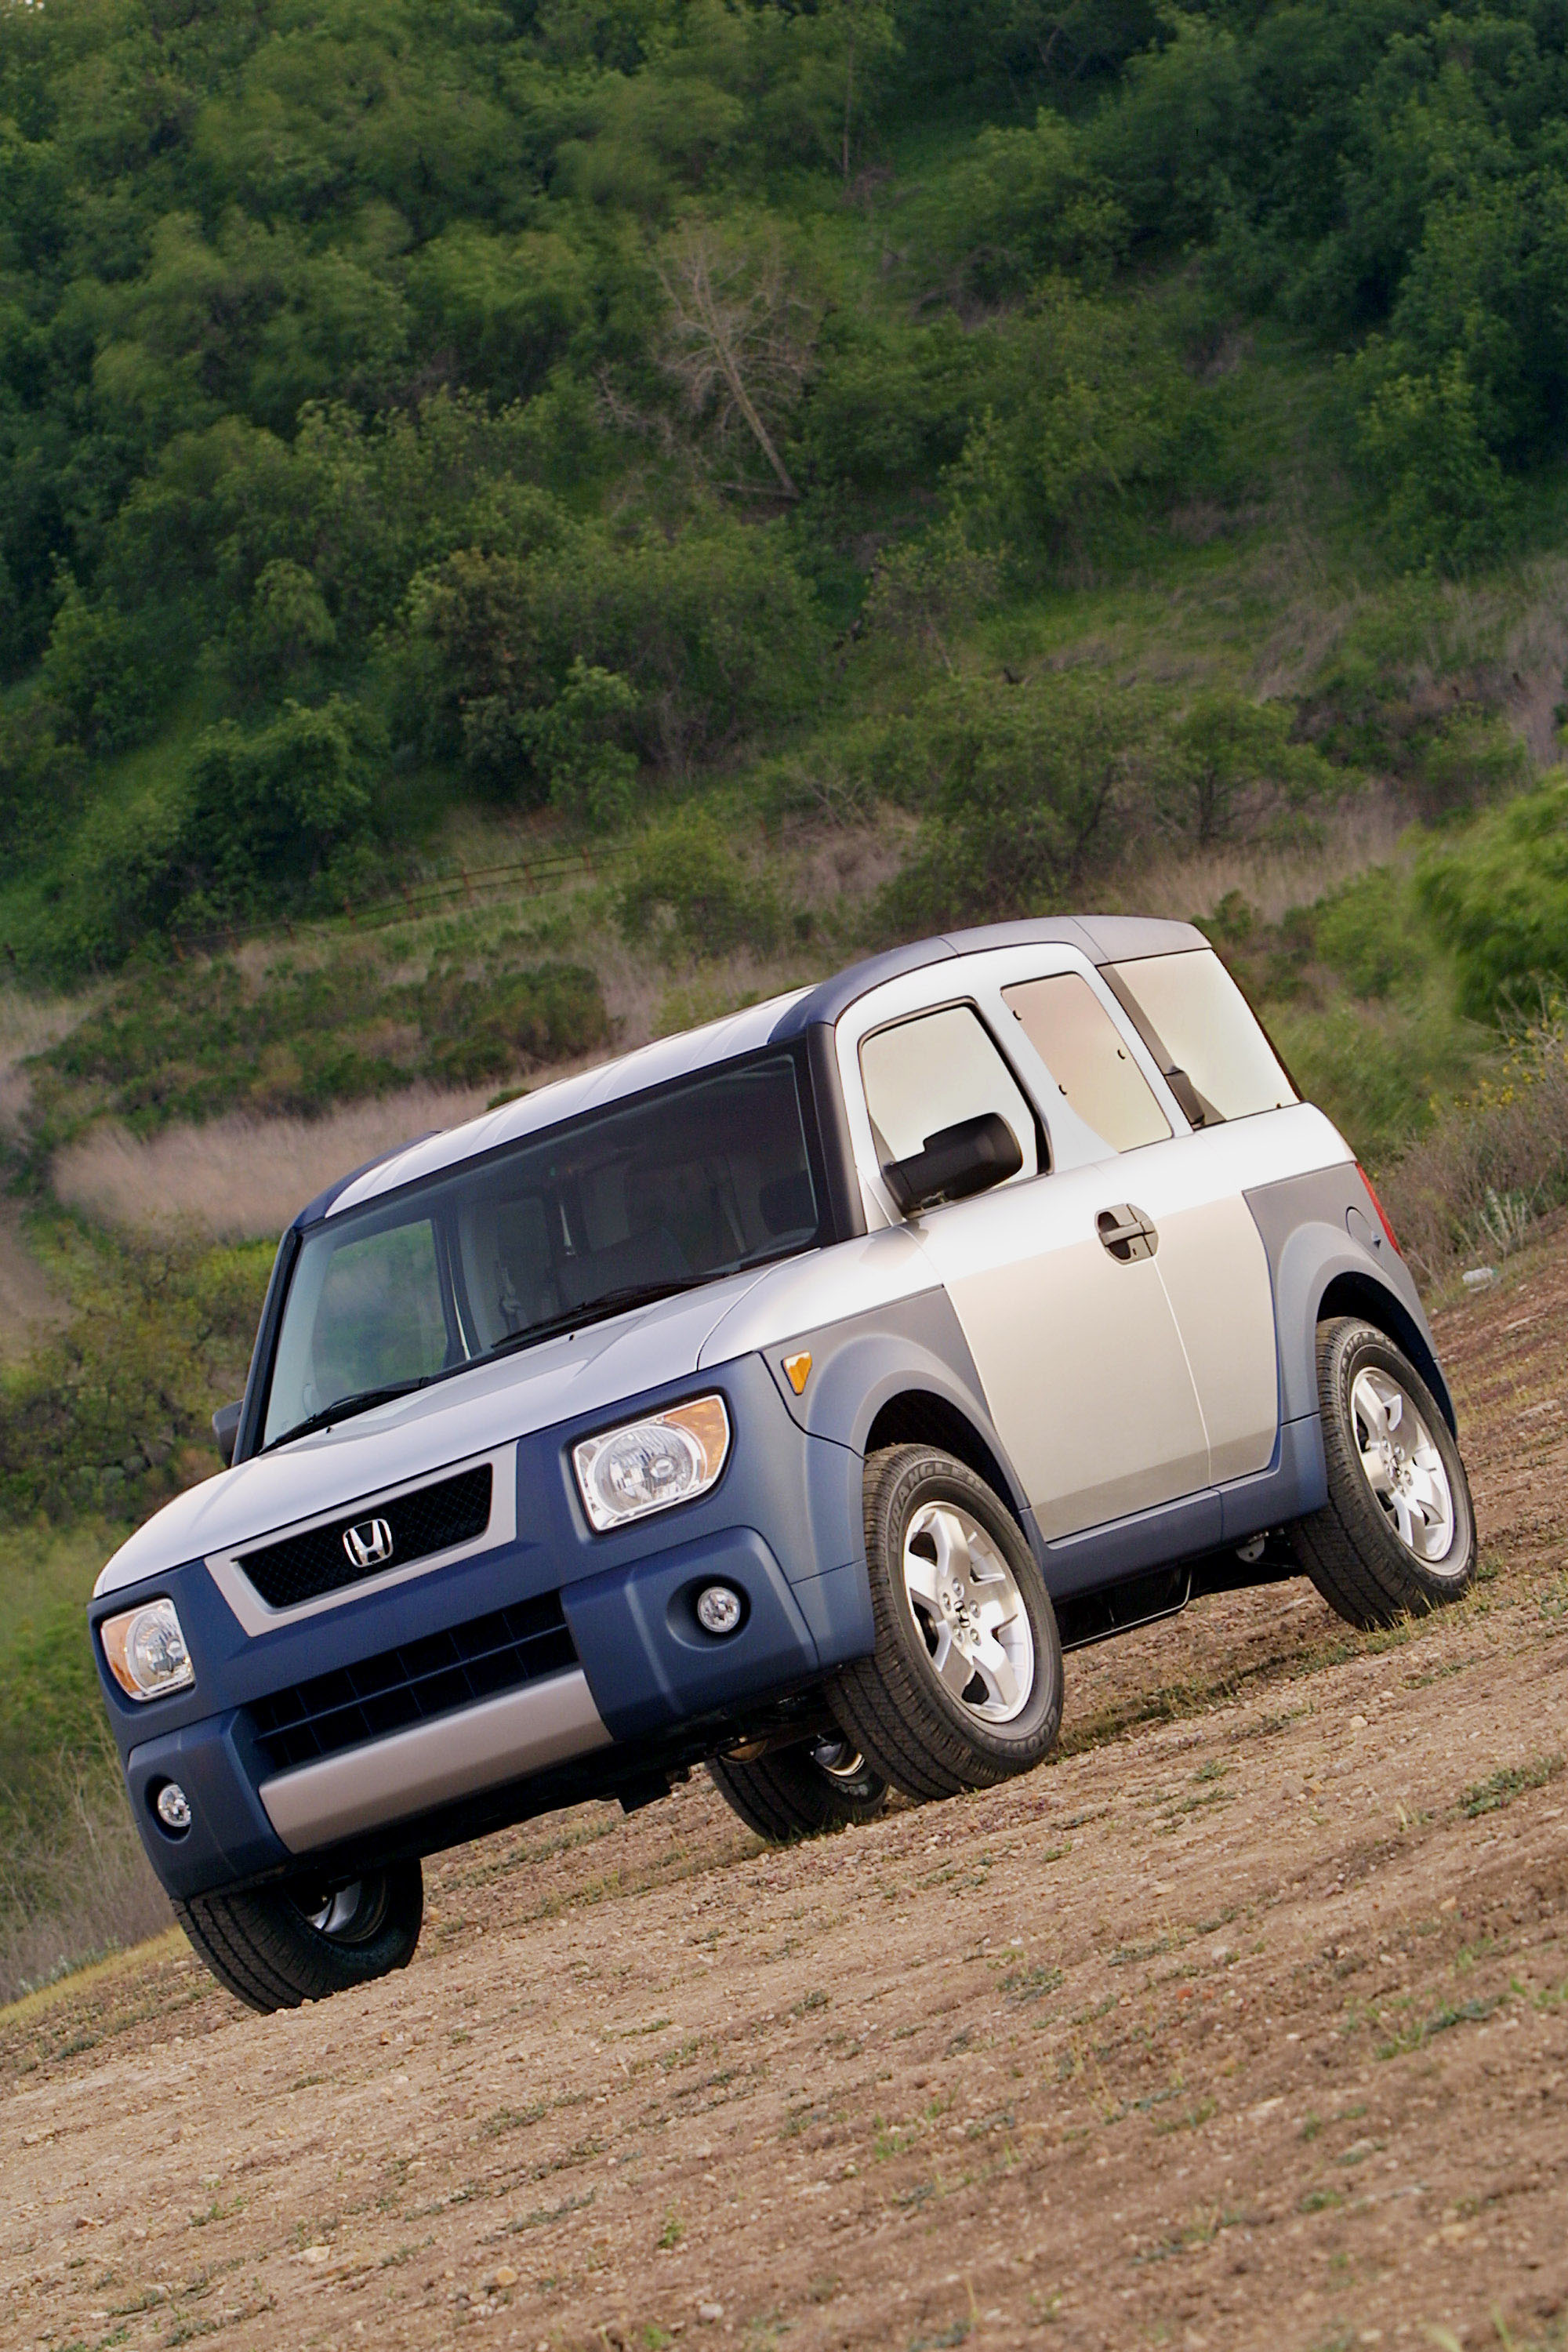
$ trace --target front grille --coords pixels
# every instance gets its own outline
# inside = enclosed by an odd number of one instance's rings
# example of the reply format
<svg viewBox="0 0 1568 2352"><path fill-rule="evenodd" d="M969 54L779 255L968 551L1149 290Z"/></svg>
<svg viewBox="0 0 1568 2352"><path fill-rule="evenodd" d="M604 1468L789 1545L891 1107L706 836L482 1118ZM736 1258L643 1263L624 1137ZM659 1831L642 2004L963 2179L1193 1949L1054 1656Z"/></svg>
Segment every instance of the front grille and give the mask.
<svg viewBox="0 0 1568 2352"><path fill-rule="evenodd" d="M491 1514L492 1468L488 1463L384 1503L369 1506L326 1525L239 1556L238 1563L264 1601L274 1609L288 1608L471 1540L484 1533ZM372 1519L384 1521L392 1537L391 1549L381 1558L359 1566L347 1550L344 1538L350 1528L364 1528Z"/></svg>
<svg viewBox="0 0 1568 2352"><path fill-rule="evenodd" d="M273 1770L282 1770L332 1754L574 1666L578 1657L557 1594L515 1604L269 1696L249 1707L252 1725Z"/></svg>

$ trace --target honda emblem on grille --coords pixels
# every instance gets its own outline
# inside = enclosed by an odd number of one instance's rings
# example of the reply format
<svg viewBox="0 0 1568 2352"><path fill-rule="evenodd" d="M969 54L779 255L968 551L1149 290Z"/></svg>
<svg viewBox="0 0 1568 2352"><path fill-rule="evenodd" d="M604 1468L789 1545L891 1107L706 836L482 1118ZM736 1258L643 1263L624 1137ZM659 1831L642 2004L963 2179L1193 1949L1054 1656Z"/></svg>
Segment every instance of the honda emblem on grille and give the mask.
<svg viewBox="0 0 1568 2352"><path fill-rule="evenodd" d="M365 1570L391 1559L394 1549L393 1535L385 1518L376 1517L346 1528L342 1538L344 1550L356 1568Z"/></svg>

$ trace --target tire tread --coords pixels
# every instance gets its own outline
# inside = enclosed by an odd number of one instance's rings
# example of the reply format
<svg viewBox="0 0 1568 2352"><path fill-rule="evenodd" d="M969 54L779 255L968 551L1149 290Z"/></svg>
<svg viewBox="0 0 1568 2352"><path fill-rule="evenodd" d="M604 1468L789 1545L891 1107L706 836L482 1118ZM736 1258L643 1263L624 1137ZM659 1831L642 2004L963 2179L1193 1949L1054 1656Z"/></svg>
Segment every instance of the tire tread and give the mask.
<svg viewBox="0 0 1568 2352"><path fill-rule="evenodd" d="M407 1965L417 1943L423 1911L422 1873L417 1863L395 1866L389 1921L377 1937L364 1946L339 1945L318 1934L292 1906L281 1888L213 1892L173 1903L176 1916L193 1948L217 1981L251 2010L265 2014L324 1999Z"/></svg>
<svg viewBox="0 0 1568 2352"><path fill-rule="evenodd" d="M980 1752L936 1718L905 1654L894 1619L894 1599L885 1574L871 1573L870 1585L876 1640L873 1654L840 1667L829 1695L836 1717L870 1763L904 1794L920 1801L941 1801L982 1787L999 1786L1020 1768ZM968 1488L994 1511L1005 1507L983 1481L942 1452L910 1444L877 1453L867 1460L864 1493L868 1562L877 1559L884 1503L906 1479L936 1476ZM1056 1719L1059 1719L1060 1677L1058 1666ZM1056 1736L1054 1718L1045 1746Z"/></svg>
<svg viewBox="0 0 1568 2352"><path fill-rule="evenodd" d="M1365 1478L1338 1404L1336 1367L1345 1349L1358 1343L1363 1334L1399 1358L1404 1376L1414 1382L1421 1403L1436 1418L1438 1407L1417 1373L1384 1333L1359 1318L1330 1318L1316 1328L1316 1357L1321 1427L1329 1498L1322 1507L1297 1521L1290 1531L1293 1547L1305 1572L1327 1603L1347 1622L1365 1631L1389 1627L1407 1614L1423 1614L1468 1590L1468 1574L1448 1594L1427 1590L1419 1580L1413 1562L1406 1567L1394 1538L1374 1541L1384 1531L1366 1521ZM1459 1484L1455 1502L1464 1508L1474 1548L1474 1519L1462 1467L1455 1454ZM1446 1465L1453 1486L1455 1465Z"/></svg>

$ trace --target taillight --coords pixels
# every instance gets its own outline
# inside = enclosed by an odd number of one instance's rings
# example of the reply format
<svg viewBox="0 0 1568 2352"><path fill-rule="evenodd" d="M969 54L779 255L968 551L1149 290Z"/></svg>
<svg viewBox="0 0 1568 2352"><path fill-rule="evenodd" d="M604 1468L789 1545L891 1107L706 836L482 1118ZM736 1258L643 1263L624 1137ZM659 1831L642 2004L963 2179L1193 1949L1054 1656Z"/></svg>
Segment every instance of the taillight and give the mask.
<svg viewBox="0 0 1568 2352"><path fill-rule="evenodd" d="M1397 1255L1403 1255L1397 1237L1374 1188L1363 1169L1357 1162L1357 1170L1384 1234Z"/></svg>

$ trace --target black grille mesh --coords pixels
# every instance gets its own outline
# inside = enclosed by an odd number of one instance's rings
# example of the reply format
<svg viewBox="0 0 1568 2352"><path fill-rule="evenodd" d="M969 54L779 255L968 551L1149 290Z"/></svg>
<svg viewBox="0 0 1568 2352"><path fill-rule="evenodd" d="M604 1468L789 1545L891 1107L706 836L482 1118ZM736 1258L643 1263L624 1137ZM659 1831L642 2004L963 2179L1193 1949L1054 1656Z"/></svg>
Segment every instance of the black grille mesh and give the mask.
<svg viewBox="0 0 1568 2352"><path fill-rule="evenodd" d="M491 1512L492 1468L487 1464L386 1502L364 1507L336 1521L239 1556L238 1563L264 1601L272 1608L288 1608L478 1538L486 1530ZM365 1525L372 1517L385 1520L394 1543L389 1557L361 1569L348 1555L343 1538L350 1527Z"/></svg>
<svg viewBox="0 0 1568 2352"><path fill-rule="evenodd" d="M574 1666L578 1661L557 1594L515 1604L269 1696L249 1707L252 1725L273 1769L280 1770L332 1754Z"/></svg>

